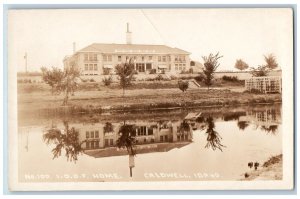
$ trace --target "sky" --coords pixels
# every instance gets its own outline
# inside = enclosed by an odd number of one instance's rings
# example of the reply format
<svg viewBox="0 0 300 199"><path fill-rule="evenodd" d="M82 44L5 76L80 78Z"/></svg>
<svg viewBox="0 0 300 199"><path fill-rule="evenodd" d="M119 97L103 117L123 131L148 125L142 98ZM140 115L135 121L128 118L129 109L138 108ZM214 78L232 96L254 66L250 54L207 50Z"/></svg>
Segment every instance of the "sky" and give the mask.
<svg viewBox="0 0 300 199"><path fill-rule="evenodd" d="M76 50L79 50L93 43L126 43L126 23L130 24L133 44L160 44L180 48L191 53L191 59L203 63L202 57L210 54L219 52L223 56L220 60L220 66L217 70L228 71L234 70L235 59L243 59L251 68L265 63L263 55L272 54L276 56L278 63L281 68L293 61L293 47L292 11L288 9L245 8L241 9L230 9L225 9L99 9L62 9L10 10L8 16L8 67L15 67L19 71L25 71L25 61L24 56L27 52L27 63L28 71L39 71L41 66L48 67L53 66L63 68L63 58L73 53L73 42L76 42Z"/></svg>

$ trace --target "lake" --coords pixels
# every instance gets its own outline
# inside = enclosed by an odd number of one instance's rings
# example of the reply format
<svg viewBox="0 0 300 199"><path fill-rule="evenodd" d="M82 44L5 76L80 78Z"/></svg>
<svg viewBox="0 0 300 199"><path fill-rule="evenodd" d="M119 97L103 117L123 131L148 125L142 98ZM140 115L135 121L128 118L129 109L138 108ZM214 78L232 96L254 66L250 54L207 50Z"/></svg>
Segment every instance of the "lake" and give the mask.
<svg viewBox="0 0 300 199"><path fill-rule="evenodd" d="M187 110L170 110L150 112L91 114L71 116L35 114L29 117L23 116L19 117L18 136L18 174L20 182L67 182L72 181L76 182L123 181L165 181L170 180L175 181L220 180L239 180L244 178L244 173L254 169L247 166L249 162L257 162L260 166L271 157L282 153L281 104L239 107L206 108Z"/></svg>

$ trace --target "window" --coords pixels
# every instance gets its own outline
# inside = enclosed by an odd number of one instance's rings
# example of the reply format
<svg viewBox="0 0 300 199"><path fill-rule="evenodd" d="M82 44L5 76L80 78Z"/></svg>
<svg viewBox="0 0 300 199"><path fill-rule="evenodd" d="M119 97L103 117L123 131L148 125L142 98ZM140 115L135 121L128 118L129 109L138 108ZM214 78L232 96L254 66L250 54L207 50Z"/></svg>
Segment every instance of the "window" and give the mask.
<svg viewBox="0 0 300 199"><path fill-rule="evenodd" d="M171 61L171 56L168 56L168 61Z"/></svg>
<svg viewBox="0 0 300 199"><path fill-rule="evenodd" d="M158 61L161 62L161 56L158 56Z"/></svg>
<svg viewBox="0 0 300 199"><path fill-rule="evenodd" d="M166 56L162 56L162 61L165 62L166 62Z"/></svg>
<svg viewBox="0 0 300 199"><path fill-rule="evenodd" d="M88 64L85 64L85 69L87 72L88 68Z"/></svg>
<svg viewBox="0 0 300 199"><path fill-rule="evenodd" d="M90 147L90 142L88 140L86 143L86 148L89 149Z"/></svg>
<svg viewBox="0 0 300 199"><path fill-rule="evenodd" d="M118 61L121 62L122 61L122 57L120 56L118 56Z"/></svg>
<svg viewBox="0 0 300 199"><path fill-rule="evenodd" d="M84 54L84 61L88 61L88 54Z"/></svg>
<svg viewBox="0 0 300 199"><path fill-rule="evenodd" d="M136 63L136 70L140 72L145 72L145 64L143 63Z"/></svg>
<svg viewBox="0 0 300 199"><path fill-rule="evenodd" d="M93 61L97 61L97 54L93 54Z"/></svg>
<svg viewBox="0 0 300 199"><path fill-rule="evenodd" d="M141 57L142 61L144 61L144 56Z"/></svg>
<svg viewBox="0 0 300 199"><path fill-rule="evenodd" d="M111 62L112 60L112 55L103 55L103 61L106 61Z"/></svg>
<svg viewBox="0 0 300 199"><path fill-rule="evenodd" d="M160 141L163 142L163 136L160 136Z"/></svg>
<svg viewBox="0 0 300 199"><path fill-rule="evenodd" d="M110 144L112 147L113 143L113 139L110 139Z"/></svg>
<svg viewBox="0 0 300 199"><path fill-rule="evenodd" d="M99 131L95 131L95 138L99 138Z"/></svg>
<svg viewBox="0 0 300 199"><path fill-rule="evenodd" d="M93 69L93 64L89 64L89 70L92 71Z"/></svg>
<svg viewBox="0 0 300 199"><path fill-rule="evenodd" d="M148 57L149 61L152 61L152 56L150 56Z"/></svg>
<svg viewBox="0 0 300 199"><path fill-rule="evenodd" d="M148 128L148 135L153 135L153 128Z"/></svg>
<svg viewBox="0 0 300 199"><path fill-rule="evenodd" d="M95 146L95 148L99 148L99 141L96 141Z"/></svg>
<svg viewBox="0 0 300 199"><path fill-rule="evenodd" d="M146 63L146 70L151 70L152 68L152 64L150 63Z"/></svg>
<svg viewBox="0 0 300 199"><path fill-rule="evenodd" d="M168 141L168 135L165 135L165 141Z"/></svg>
<svg viewBox="0 0 300 199"><path fill-rule="evenodd" d="M89 131L86 131L86 138L89 138Z"/></svg>
<svg viewBox="0 0 300 199"><path fill-rule="evenodd" d="M94 141L92 141L91 144L91 148L94 149Z"/></svg>
<svg viewBox="0 0 300 199"><path fill-rule="evenodd" d="M97 64L94 64L94 71L97 71L98 69Z"/></svg>
<svg viewBox="0 0 300 199"><path fill-rule="evenodd" d="M91 138L94 138L94 131L91 131Z"/></svg>
<svg viewBox="0 0 300 199"><path fill-rule="evenodd" d="M105 139L105 146L108 146L109 144L109 139Z"/></svg>

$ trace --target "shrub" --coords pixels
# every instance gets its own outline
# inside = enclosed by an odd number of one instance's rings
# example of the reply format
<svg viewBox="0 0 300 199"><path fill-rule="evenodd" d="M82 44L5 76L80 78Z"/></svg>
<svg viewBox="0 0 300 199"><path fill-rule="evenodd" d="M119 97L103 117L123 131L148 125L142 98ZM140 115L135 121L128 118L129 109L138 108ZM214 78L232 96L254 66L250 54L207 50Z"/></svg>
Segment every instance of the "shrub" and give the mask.
<svg viewBox="0 0 300 199"><path fill-rule="evenodd" d="M163 76L160 74L154 79L158 81L164 80Z"/></svg>
<svg viewBox="0 0 300 199"><path fill-rule="evenodd" d="M108 76L110 77L105 77L102 79L102 83L103 82L105 86L109 86L112 82L112 76Z"/></svg>
<svg viewBox="0 0 300 199"><path fill-rule="evenodd" d="M190 68L189 71L190 74L193 74L193 68Z"/></svg>
<svg viewBox="0 0 300 199"><path fill-rule="evenodd" d="M227 76L225 75L221 78L225 81L237 82L238 80L239 79L235 76Z"/></svg>
<svg viewBox="0 0 300 199"><path fill-rule="evenodd" d="M90 82L97 82L92 78L91 77Z"/></svg>
<svg viewBox="0 0 300 199"><path fill-rule="evenodd" d="M170 78L172 80L177 80L179 78L173 75L171 75Z"/></svg>
<svg viewBox="0 0 300 199"><path fill-rule="evenodd" d="M156 74L156 69L151 69L149 73L150 74Z"/></svg>
<svg viewBox="0 0 300 199"><path fill-rule="evenodd" d="M204 75L201 73L193 79L197 80L195 81L202 82L204 79Z"/></svg>
<svg viewBox="0 0 300 199"><path fill-rule="evenodd" d="M110 69L106 68L104 68L103 71L103 75L109 75L110 73Z"/></svg>

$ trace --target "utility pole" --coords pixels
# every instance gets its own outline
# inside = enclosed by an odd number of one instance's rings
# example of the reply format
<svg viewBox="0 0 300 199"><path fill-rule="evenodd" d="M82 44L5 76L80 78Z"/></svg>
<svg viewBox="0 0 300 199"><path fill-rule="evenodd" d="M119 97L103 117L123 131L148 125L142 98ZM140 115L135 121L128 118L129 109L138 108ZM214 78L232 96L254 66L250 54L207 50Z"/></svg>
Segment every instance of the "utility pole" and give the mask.
<svg viewBox="0 0 300 199"><path fill-rule="evenodd" d="M24 56L25 62L25 71L27 74L27 53L26 51Z"/></svg>

